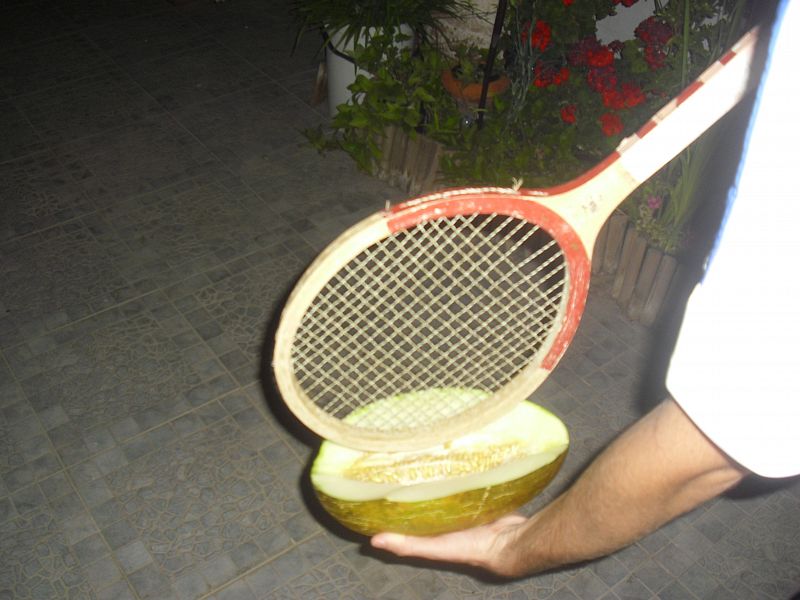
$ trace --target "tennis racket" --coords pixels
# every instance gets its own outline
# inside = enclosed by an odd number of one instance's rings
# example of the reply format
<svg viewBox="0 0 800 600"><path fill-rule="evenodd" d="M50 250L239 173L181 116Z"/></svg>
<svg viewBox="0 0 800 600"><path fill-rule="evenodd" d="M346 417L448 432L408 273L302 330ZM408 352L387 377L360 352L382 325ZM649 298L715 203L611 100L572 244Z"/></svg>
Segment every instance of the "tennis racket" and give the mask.
<svg viewBox="0 0 800 600"><path fill-rule="evenodd" d="M407 451L442 444L496 418L530 395L557 365L577 329L589 289L591 252L597 235L609 215L633 191L734 106L747 91L757 31L752 31L603 161L589 171L566 184L543 190L492 188L451 189L419 197L369 217L343 233L318 256L298 282L285 305L277 331L273 359L276 382L290 410L319 436L352 448L369 451ZM364 410L379 400L385 407L380 411Z"/></svg>

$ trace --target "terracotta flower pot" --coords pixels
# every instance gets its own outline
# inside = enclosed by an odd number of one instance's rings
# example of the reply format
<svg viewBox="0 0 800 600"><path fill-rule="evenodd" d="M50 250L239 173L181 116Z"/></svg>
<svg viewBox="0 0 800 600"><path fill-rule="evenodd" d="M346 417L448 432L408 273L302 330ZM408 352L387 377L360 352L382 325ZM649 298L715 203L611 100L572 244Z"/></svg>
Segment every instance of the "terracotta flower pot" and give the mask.
<svg viewBox="0 0 800 600"><path fill-rule="evenodd" d="M477 104L480 99L482 87L482 82L470 83L466 84L460 81L454 74L452 69L444 69L441 74L442 83L446 89L455 99ZM487 92L487 98L490 98L505 91L510 86L510 79L504 75L499 75L490 80Z"/></svg>

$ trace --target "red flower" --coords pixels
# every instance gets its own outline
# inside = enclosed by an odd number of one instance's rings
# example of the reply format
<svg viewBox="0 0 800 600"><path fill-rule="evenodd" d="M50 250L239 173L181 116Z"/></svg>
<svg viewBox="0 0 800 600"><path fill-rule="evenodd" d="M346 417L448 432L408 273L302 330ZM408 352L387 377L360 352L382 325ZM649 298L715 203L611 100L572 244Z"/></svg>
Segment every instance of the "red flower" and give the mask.
<svg viewBox="0 0 800 600"><path fill-rule="evenodd" d="M536 23L533 27L533 30L530 35L530 40L531 48L537 48L540 52L544 52L550 44L550 38L554 35L549 25L540 19L537 19ZM526 23L522 30L522 39L523 43L528 41L528 33L530 30L530 23Z"/></svg>
<svg viewBox="0 0 800 600"><path fill-rule="evenodd" d="M648 197L646 202L648 207L651 211L655 211L659 209L662 204L662 200L659 196L651 196Z"/></svg>
<svg viewBox="0 0 800 600"><path fill-rule="evenodd" d="M562 121L568 124L572 124L576 122L576 105L570 104L571 105L566 105L561 108L560 113Z"/></svg>
<svg viewBox="0 0 800 600"><path fill-rule="evenodd" d="M603 90L601 93L604 106L608 108L617 110L625 108L625 99L622 93L615 88Z"/></svg>
<svg viewBox="0 0 800 600"><path fill-rule="evenodd" d="M639 0L613 0L613 4L616 5L622 3L624 6L629 7L636 3Z"/></svg>
<svg viewBox="0 0 800 600"><path fill-rule="evenodd" d="M617 84L617 76L613 67L600 68L590 69L587 74L587 81L589 85L594 91L602 93L604 91L615 88Z"/></svg>
<svg viewBox="0 0 800 600"><path fill-rule="evenodd" d="M623 124L618 115L611 113L605 113L600 116L600 122L603 133L607 136L610 137L620 134L623 130Z"/></svg>
<svg viewBox="0 0 800 600"><path fill-rule="evenodd" d="M521 41L524 43L530 42L532 48L537 49L543 52L547 47L551 41L552 33L550 26L543 21L537 20L531 33L530 22L526 22L523 26L521 33Z"/></svg>
<svg viewBox="0 0 800 600"><path fill-rule="evenodd" d="M625 82L620 85L620 90L615 87L601 90L601 94L604 106L611 109L618 110L635 107L645 101L646 97L640 88L636 84Z"/></svg>
<svg viewBox="0 0 800 600"><path fill-rule="evenodd" d="M598 46L600 47L587 50L586 55L586 61L589 66L594 67L606 67L612 64L614 59L614 53L606 46Z"/></svg>
<svg viewBox="0 0 800 600"><path fill-rule="evenodd" d="M534 77L533 86L541 88L551 85L560 85L569 79L569 71L565 66L557 70L551 66L544 64L539 60L534 67Z"/></svg>
<svg viewBox="0 0 800 600"><path fill-rule="evenodd" d="M574 0L562 0L564 6L568 6L572 5L572 4Z"/></svg>
<svg viewBox="0 0 800 600"><path fill-rule="evenodd" d="M537 20L535 24L530 38L531 46L538 49L543 52L549 44L551 39L552 33L550 26L542 20Z"/></svg>
<svg viewBox="0 0 800 600"><path fill-rule="evenodd" d="M601 45L597 39L593 37L587 37L574 45L570 50L567 57L570 64L574 66L585 66L587 63L587 56L590 51L595 50L601 47Z"/></svg>
<svg viewBox="0 0 800 600"><path fill-rule="evenodd" d="M567 67L563 67L553 75L552 82L555 85L560 85L568 80L570 72Z"/></svg>
<svg viewBox="0 0 800 600"><path fill-rule="evenodd" d="M621 84L621 94L624 99L624 105L629 108L635 107L645 101L646 97L640 88L636 84L626 82Z"/></svg>
<svg viewBox="0 0 800 600"><path fill-rule="evenodd" d="M664 45L672 38L673 32L670 26L665 22L652 15L641 22L636 28L634 33L637 38L649 45Z"/></svg>
<svg viewBox="0 0 800 600"><path fill-rule="evenodd" d="M654 46L649 45L646 46L644 54L645 60L651 70L657 70L664 67L667 55L665 51Z"/></svg>

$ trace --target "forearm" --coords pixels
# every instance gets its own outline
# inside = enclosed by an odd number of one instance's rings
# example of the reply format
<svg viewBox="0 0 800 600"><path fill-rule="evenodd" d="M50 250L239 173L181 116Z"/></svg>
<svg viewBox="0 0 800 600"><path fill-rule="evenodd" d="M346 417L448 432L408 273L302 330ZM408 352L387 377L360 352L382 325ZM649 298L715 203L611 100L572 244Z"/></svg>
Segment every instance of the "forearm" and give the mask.
<svg viewBox="0 0 800 600"><path fill-rule="evenodd" d="M490 568L511 575L522 575L607 554L625 546L736 484L743 475L742 469L733 463L700 432L673 401L666 401L623 434L596 459L569 490L505 538L497 555L492 558Z"/></svg>

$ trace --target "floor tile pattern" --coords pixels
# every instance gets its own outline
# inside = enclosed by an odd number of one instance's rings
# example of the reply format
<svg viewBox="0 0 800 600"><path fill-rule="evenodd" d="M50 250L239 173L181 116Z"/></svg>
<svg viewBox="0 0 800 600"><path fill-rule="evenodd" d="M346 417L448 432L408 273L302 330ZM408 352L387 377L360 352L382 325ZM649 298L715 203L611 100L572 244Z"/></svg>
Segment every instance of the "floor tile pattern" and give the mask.
<svg viewBox="0 0 800 600"><path fill-rule="evenodd" d="M78 182L73 180L69 170L62 165L51 150L44 150L27 155L17 152L14 157L0 164L0 194L3 200L0 210L0 244L18 236L63 223L92 211L94 207ZM12 141L12 137L5 137L5 141Z"/></svg>
<svg viewBox="0 0 800 600"><path fill-rule="evenodd" d="M385 600L788 599L800 588L800 482L754 479L610 557L514 582L491 582L476 573L381 556L321 514L308 487L307 468L318 440L286 414L269 381L270 340L283 299L307 263L345 227L405 194L361 173L343 153L320 155L306 142L302 129L328 122L324 107L308 105L319 58L319 39L304 35L296 50L286 0L8 0L0 6L0 429L0 599L381 599ZM555 483L522 511L530 514L564 489L591 457L658 399L659 372L650 359L660 334L626 320L608 294L608 281L596 280L575 344L535 398L564 419L573 437L570 454Z"/></svg>

